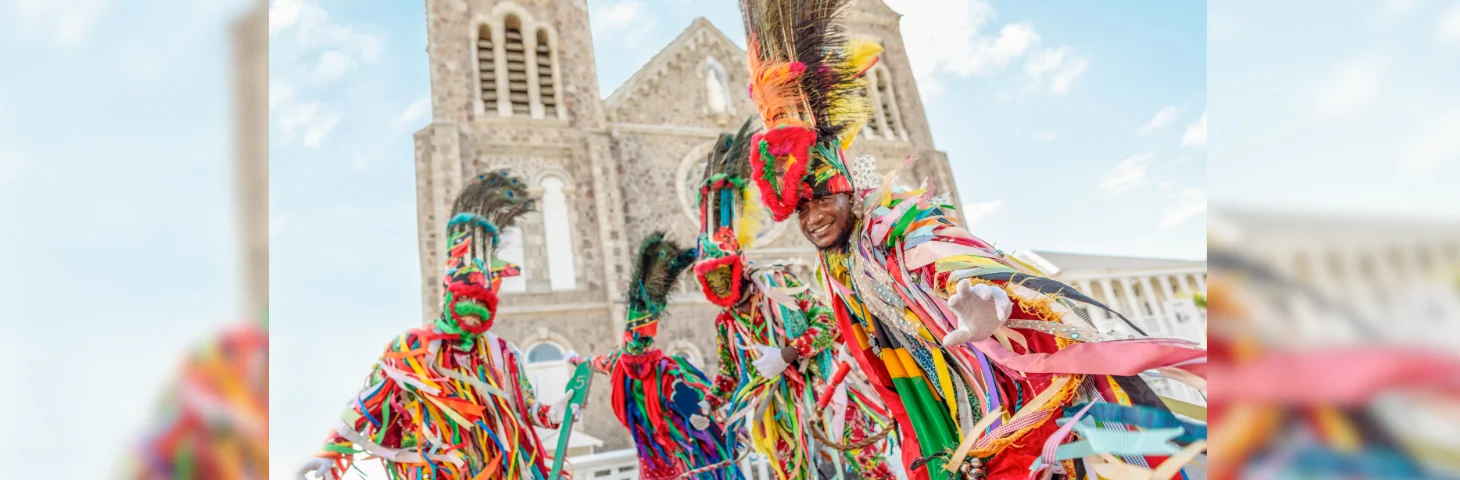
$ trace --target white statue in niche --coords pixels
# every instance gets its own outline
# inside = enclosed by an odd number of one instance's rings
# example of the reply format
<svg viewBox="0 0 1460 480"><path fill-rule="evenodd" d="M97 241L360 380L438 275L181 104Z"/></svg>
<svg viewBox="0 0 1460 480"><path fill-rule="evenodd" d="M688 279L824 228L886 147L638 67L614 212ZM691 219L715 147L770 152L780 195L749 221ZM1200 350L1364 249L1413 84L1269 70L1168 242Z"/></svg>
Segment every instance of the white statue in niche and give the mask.
<svg viewBox="0 0 1460 480"><path fill-rule="evenodd" d="M730 102L728 89L726 85L726 73L719 63L712 58L706 61L704 72L706 87L707 103L710 113L720 116L728 116L730 112Z"/></svg>

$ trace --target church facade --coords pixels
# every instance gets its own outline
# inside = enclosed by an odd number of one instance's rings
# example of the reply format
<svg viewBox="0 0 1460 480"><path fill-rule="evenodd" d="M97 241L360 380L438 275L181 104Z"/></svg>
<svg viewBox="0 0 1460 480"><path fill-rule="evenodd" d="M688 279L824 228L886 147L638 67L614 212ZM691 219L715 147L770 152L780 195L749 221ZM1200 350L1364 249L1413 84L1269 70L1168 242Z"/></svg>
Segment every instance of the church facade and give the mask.
<svg viewBox="0 0 1460 480"><path fill-rule="evenodd" d="M438 316L444 243L442 235L450 202L466 181L483 172L506 169L528 182L540 208L504 234L502 257L521 265L523 274L504 283L496 331L526 352L542 398L553 398L562 391L565 351L587 356L611 352L621 337L625 280L636 245L652 231L665 230L684 246L692 246L698 227L693 194L712 141L757 114L747 95L746 52L708 21L700 17L606 98L599 92L587 2L583 0L426 0L432 122L415 134L418 223L423 319ZM928 180L959 204L947 156L935 149L899 30L899 15L878 0L858 0L848 16L851 34L880 40L886 51L871 73L875 115L848 155L873 154L884 172L912 155L920 159L899 181L906 185ZM715 311L687 275L661 324L658 345L668 353L686 355L712 377L717 367L713 322ZM810 280L815 251L791 222L765 227L748 255L757 262L787 261ZM603 385L592 393L581 430L600 449L625 448L630 442L609 407L609 388Z"/></svg>

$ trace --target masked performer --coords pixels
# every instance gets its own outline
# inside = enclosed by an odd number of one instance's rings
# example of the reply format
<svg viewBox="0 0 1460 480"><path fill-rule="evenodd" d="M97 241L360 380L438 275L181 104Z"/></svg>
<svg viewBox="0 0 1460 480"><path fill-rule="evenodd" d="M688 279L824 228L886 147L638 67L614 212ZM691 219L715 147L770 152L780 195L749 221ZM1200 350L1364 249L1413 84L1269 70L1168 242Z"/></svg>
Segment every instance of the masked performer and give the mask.
<svg viewBox="0 0 1460 480"><path fill-rule="evenodd" d="M825 464L849 463L863 478L893 478L881 454L885 443L867 438L888 427L889 418L879 399L867 389L847 388L845 373L833 382L840 365L835 351L841 345L831 312L800 279L781 265L757 266L741 257L741 247L749 244L760 219L744 209L760 207L744 199L754 192L748 181L749 167L747 159L751 120L735 135L722 135L709 159L699 195L702 230L699 240L699 261L694 269L706 297L722 309L715 319L721 370L716 377L710 404L714 410L729 402L737 420L730 424L733 433L747 419L754 448L770 460L779 479L814 479L820 447L810 429L822 428L821 436L836 439L846 454ZM837 399L823 422L816 406L818 396Z"/></svg>
<svg viewBox="0 0 1460 480"><path fill-rule="evenodd" d="M319 453L301 469L301 475L313 472L325 479L340 478L359 452L380 458L394 478L544 480L549 473L549 460L542 442L531 427L556 428L572 391L550 406L538 402L524 370L523 357L516 346L488 331L496 319L497 293L502 277L518 274L516 267L493 257L500 229L510 226L533 206L521 181L501 171L480 176L457 197L447 229L448 247L442 315L432 325L409 330L391 342L369 376L366 387L351 402Z"/></svg>
<svg viewBox="0 0 1460 480"><path fill-rule="evenodd" d="M1136 375L1143 371L1205 360L1205 352L1186 342L1153 340L1089 343L1098 335L1075 309L1082 303L1094 308L1106 307L1067 286L1041 276L961 228L948 202L924 188L906 193L892 190L892 178L875 183L865 174L859 193L844 160L844 151L867 118L868 107L862 75L872 62L864 59L865 45L844 40L838 18L851 0L742 0L751 72L751 94L768 129L753 136L751 150L752 175L773 218L781 222L797 212L802 233L819 248L821 279L830 296L841 335L898 423L904 459L910 478L984 477L1011 478L1056 472L1082 478L1091 473L1079 457L1056 453L1076 425L1083 436L1103 436L1074 414L1063 430L1057 421L1071 405L1101 403L1144 406L1165 411L1160 400ZM1157 462L1175 451L1171 441L1156 439L1147 451L1117 451L1137 462ZM1141 434L1133 424L1121 424L1117 433Z"/></svg>
<svg viewBox="0 0 1460 480"><path fill-rule="evenodd" d="M626 296L627 314L623 343L614 353L592 358L594 369L611 377L613 406L616 416L629 431L638 451L640 477L646 480L685 478L725 480L742 478L734 462L734 439L727 436L722 426L711 418L707 396L711 386L704 374L684 358L666 355L654 345L659 320L667 304L667 299L681 273L695 261L695 251L680 248L657 231L641 242Z"/></svg>

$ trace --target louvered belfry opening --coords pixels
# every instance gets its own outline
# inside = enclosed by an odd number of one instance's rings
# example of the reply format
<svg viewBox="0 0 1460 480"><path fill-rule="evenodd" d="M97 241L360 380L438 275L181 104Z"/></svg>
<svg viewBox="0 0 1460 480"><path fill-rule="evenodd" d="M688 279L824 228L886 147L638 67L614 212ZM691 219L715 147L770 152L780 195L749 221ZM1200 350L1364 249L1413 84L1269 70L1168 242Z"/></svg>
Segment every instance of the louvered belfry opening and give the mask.
<svg viewBox="0 0 1460 480"><path fill-rule="evenodd" d="M496 75L495 50L490 26L482 25L479 29L477 44L478 71L480 82L481 96L484 109L489 112L495 112L497 108L498 95Z"/></svg>
<svg viewBox="0 0 1460 480"><path fill-rule="evenodd" d="M552 118L558 116L555 79L553 75L552 62L553 51L550 44L548 32L544 29L539 29L536 36L536 66L539 83L539 93L545 116Z"/></svg>
<svg viewBox="0 0 1460 480"><path fill-rule="evenodd" d="M867 121L864 128L869 137L880 138L884 133L881 127L876 114L881 111L881 106L874 106L873 110L874 117ZM877 74L877 70L875 68L867 72L868 79L872 89L877 89L880 94L881 81Z"/></svg>
<svg viewBox="0 0 1460 480"><path fill-rule="evenodd" d="M512 107L513 116L521 115L529 117L531 113L526 54L522 29L522 23L520 19L514 16L509 16L504 23L504 48L507 67L508 89L508 97Z"/></svg>
<svg viewBox="0 0 1460 480"><path fill-rule="evenodd" d="M885 69L875 69L876 85L878 89L881 105L880 105L887 129L886 136L889 138L897 138L900 134L900 126L895 105L895 98L890 79Z"/></svg>

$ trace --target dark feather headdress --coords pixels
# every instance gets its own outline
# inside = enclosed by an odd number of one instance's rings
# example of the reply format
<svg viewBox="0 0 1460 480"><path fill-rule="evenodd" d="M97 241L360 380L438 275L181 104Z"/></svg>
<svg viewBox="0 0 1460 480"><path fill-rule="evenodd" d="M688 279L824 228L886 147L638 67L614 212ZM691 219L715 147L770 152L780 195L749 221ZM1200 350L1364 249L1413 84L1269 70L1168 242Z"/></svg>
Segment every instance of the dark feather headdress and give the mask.
<svg viewBox="0 0 1460 480"><path fill-rule="evenodd" d="M658 320L666 306L668 297L682 272L695 262L695 249L684 249L665 237L665 232L654 232L641 243L634 265L626 294L627 312L625 339L625 349L630 353L641 353L651 345L657 332Z"/></svg>
<svg viewBox="0 0 1460 480"><path fill-rule="evenodd" d="M849 40L842 19L852 0L739 0L747 35L750 93L768 130L753 139L750 154L754 177L775 220L785 220L802 200L816 194L835 193L853 190L842 155L870 116L871 108L864 73L875 64L882 47L871 41Z"/></svg>

